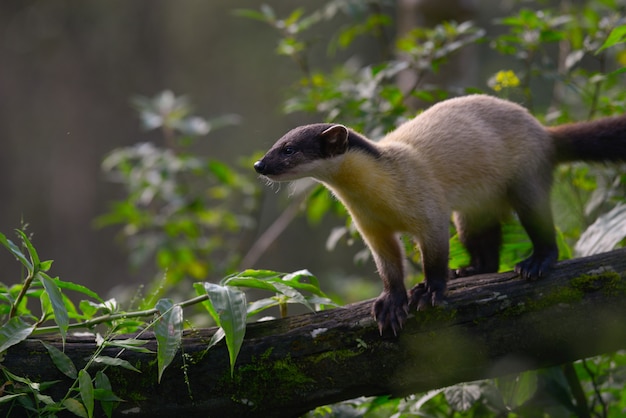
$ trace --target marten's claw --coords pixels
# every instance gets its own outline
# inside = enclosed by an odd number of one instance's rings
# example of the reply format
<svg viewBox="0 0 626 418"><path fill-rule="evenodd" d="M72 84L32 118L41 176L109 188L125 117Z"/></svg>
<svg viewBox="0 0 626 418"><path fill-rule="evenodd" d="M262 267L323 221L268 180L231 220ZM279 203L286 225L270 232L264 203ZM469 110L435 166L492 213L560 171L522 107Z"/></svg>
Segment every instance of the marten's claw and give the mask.
<svg viewBox="0 0 626 418"><path fill-rule="evenodd" d="M528 258L522 261L515 266L515 272L519 274L523 278L530 281L543 277L555 263L558 257L558 250L555 248L543 252L535 250L535 252Z"/></svg>
<svg viewBox="0 0 626 418"><path fill-rule="evenodd" d="M410 291L410 298L409 307L419 310L424 310L430 307L440 306L444 303L445 289L435 289L422 283L420 283L412 288Z"/></svg>
<svg viewBox="0 0 626 418"><path fill-rule="evenodd" d="M395 292L383 292L376 300L373 305L373 315L377 322L380 334L383 335L384 330L390 328L395 337L402 328L408 316L408 300L405 290Z"/></svg>

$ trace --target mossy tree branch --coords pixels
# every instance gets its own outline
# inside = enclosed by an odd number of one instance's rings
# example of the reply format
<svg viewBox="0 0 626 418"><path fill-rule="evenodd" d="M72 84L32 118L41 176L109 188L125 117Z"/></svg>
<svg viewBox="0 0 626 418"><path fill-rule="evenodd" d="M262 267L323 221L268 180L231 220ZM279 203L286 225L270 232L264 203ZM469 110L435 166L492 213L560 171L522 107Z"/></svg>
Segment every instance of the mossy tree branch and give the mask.
<svg viewBox="0 0 626 418"><path fill-rule="evenodd" d="M115 410L125 416L264 416L296 416L316 406L365 395L389 394L401 396L466 381L556 365L626 347L623 319L626 315L626 253L626 249L560 263L549 276L536 282L525 282L511 273L487 275L451 281L448 307L414 314L399 337L380 336L370 313L370 301L328 311L249 325L232 379L226 347L221 343L207 352L206 346L215 329L193 331L185 334L182 353L165 372L161 382L157 384L156 355L126 351L119 356L143 372L138 373L119 368L105 371L117 395L127 400ZM65 392L72 382L57 371L39 340L31 339L9 349L2 365L16 374L40 381L61 380L49 392L54 397ZM93 337L68 336L64 350L80 368L95 350ZM143 335L149 341L147 347L157 351L153 335ZM46 337L46 341L62 348L60 338ZM104 355L116 356L120 349L106 348Z"/></svg>

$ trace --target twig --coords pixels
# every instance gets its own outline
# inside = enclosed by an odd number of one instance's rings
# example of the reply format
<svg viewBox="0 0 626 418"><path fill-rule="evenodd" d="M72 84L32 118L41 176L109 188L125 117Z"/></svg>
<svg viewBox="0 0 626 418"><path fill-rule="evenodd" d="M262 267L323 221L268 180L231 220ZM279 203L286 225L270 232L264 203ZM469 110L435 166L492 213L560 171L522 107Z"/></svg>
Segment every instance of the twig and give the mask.
<svg viewBox="0 0 626 418"><path fill-rule="evenodd" d="M240 268L243 269L248 268L255 264L267 249L269 247L294 219L299 211L301 204L305 201L308 196L308 192L303 192L298 199L294 200L265 231L254 243L243 258L240 264Z"/></svg>
<svg viewBox="0 0 626 418"><path fill-rule="evenodd" d="M96 325L121 319L133 318L151 316L160 313L158 309L153 308L146 310L123 313L102 315L83 322L76 323L68 325L68 329L91 328ZM204 294L177 304L175 304L183 308L194 305L202 302L208 299L208 295ZM49 326L47 327L41 327L34 330L32 334L35 335L47 333L56 332L60 329L58 326Z"/></svg>

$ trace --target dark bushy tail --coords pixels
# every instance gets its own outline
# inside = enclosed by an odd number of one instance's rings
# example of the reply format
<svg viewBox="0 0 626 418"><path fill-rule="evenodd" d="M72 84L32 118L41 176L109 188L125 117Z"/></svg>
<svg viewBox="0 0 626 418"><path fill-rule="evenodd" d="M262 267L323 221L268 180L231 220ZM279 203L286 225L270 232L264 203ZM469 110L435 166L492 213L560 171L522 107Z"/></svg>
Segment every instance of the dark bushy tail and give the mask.
<svg viewBox="0 0 626 418"><path fill-rule="evenodd" d="M547 128L555 144L555 162L560 163L578 161L626 161L626 115L621 116L604 118L593 121L568 124Z"/></svg>

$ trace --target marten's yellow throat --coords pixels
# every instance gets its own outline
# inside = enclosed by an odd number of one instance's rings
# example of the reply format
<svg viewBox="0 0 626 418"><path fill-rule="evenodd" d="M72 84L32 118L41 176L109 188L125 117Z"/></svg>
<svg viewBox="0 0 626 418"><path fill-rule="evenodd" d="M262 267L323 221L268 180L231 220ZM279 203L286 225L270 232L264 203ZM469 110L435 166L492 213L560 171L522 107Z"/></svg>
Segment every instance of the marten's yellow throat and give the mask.
<svg viewBox="0 0 626 418"><path fill-rule="evenodd" d="M316 124L297 127L281 137L254 167L257 172L273 181L289 181L310 176L325 185L345 205L361 235L371 250L383 283L383 291L372 307L380 330L399 331L407 318L409 306L421 309L441 302L445 296L448 274L449 222L452 215L461 240L471 256L470 265L454 273L460 276L498 272L501 241L501 221L512 209L517 214L533 245L530 257L518 263L514 270L526 279L535 279L545 275L559 257L549 197L554 166L562 161L626 161L626 116L545 128L524 108L511 102L484 95L474 95L448 100L435 105L375 142L341 125L333 124ZM398 238L399 232L412 234L420 248L425 280L407 293L404 283L404 254Z"/></svg>

